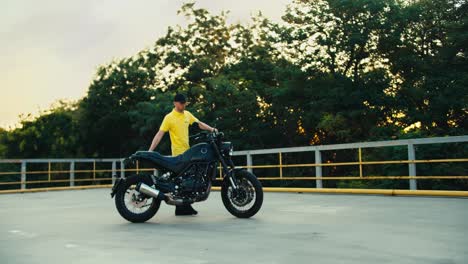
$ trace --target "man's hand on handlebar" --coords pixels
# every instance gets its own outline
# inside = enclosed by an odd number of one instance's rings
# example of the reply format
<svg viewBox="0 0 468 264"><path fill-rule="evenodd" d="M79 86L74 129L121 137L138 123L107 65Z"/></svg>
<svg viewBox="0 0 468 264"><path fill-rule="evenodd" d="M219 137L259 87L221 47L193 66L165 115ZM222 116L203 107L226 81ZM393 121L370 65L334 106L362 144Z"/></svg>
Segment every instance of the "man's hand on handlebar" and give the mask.
<svg viewBox="0 0 468 264"><path fill-rule="evenodd" d="M203 131L202 131L196 134L189 136L190 139L198 140L201 139L206 139L214 137L218 137L224 133L220 132L219 131L219 130L215 128L211 129L213 130Z"/></svg>

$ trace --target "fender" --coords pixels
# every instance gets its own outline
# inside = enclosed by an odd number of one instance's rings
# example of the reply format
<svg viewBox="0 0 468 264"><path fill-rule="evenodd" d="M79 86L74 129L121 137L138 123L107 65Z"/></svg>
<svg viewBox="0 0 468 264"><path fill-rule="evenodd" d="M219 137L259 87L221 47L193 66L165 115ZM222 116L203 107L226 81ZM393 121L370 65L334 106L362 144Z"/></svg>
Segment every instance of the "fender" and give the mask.
<svg viewBox="0 0 468 264"><path fill-rule="evenodd" d="M230 177L233 173L235 174L236 172L243 171L247 171L247 169L245 168L233 168L235 169L231 169L229 173L225 178ZM253 175L256 177L256 176L254 173Z"/></svg>
<svg viewBox="0 0 468 264"><path fill-rule="evenodd" d="M125 178L123 178L119 177L118 179L117 177L111 190L110 196L111 194L111 198L113 198L115 194L118 189L122 184L122 182L126 181L125 180ZM116 175L112 176L115 177L116 177Z"/></svg>

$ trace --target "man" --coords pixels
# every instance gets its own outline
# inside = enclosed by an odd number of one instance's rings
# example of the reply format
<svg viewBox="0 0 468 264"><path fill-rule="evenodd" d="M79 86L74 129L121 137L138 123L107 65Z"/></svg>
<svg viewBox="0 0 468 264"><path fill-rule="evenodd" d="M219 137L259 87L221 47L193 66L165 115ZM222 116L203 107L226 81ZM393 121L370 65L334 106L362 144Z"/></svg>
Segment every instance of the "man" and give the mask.
<svg viewBox="0 0 468 264"><path fill-rule="evenodd" d="M170 136L172 156L176 156L181 154L190 148L189 143L189 126L196 122L200 129L211 131L211 132L216 131L216 129L200 121L189 112L190 111L185 110L186 102L184 95L180 94L176 94L174 101L174 107L172 111L165 116L159 130L152 141L149 151L153 151L157 146L165 133L169 131ZM185 206L176 206L175 215L195 215L198 213L190 204Z"/></svg>

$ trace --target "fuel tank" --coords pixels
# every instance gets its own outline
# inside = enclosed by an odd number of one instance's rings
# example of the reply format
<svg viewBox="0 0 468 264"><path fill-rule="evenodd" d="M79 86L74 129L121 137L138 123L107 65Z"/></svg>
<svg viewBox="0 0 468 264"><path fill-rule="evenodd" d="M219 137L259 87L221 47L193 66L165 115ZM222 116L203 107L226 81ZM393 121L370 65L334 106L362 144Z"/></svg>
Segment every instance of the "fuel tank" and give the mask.
<svg viewBox="0 0 468 264"><path fill-rule="evenodd" d="M192 146L192 147L182 154L183 155L188 159L191 161L210 161L216 159L216 156L215 151L210 144L206 143L199 143Z"/></svg>

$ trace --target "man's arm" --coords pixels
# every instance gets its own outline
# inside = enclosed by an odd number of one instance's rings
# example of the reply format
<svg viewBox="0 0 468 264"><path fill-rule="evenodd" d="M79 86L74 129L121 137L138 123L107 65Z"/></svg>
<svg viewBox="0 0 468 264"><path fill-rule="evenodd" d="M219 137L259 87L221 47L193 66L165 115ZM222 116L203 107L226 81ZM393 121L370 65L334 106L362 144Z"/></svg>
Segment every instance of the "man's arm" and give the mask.
<svg viewBox="0 0 468 264"><path fill-rule="evenodd" d="M205 130L212 132L215 130L217 131L217 129L210 126L205 123L204 123L200 121L197 122L200 129Z"/></svg>
<svg viewBox="0 0 468 264"><path fill-rule="evenodd" d="M210 126L203 122L202 122L199 120L189 112L190 121L190 125L191 125L195 122L197 122L200 129L205 130L212 132L217 131L217 129Z"/></svg>
<svg viewBox="0 0 468 264"><path fill-rule="evenodd" d="M151 145L148 151L153 151L157 146L161 140L165 133L165 131L161 130L159 130L156 134L152 141Z"/></svg>

